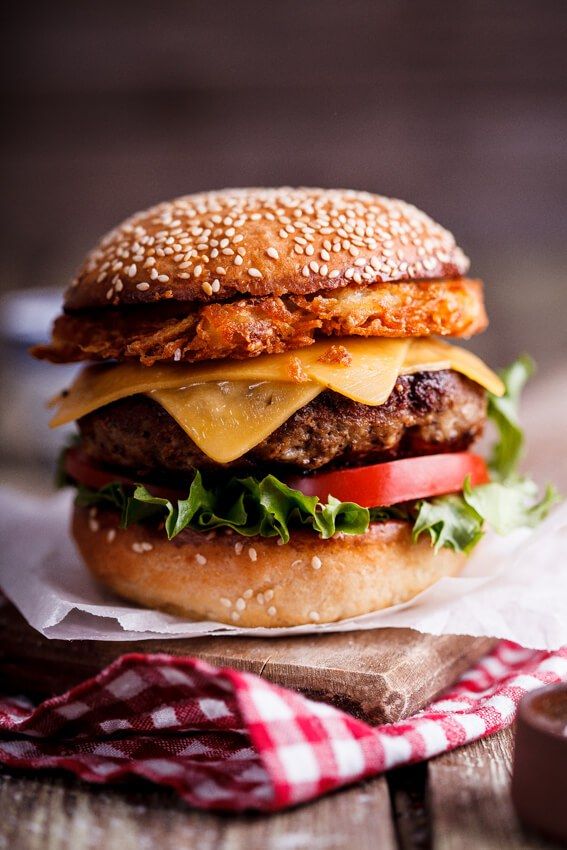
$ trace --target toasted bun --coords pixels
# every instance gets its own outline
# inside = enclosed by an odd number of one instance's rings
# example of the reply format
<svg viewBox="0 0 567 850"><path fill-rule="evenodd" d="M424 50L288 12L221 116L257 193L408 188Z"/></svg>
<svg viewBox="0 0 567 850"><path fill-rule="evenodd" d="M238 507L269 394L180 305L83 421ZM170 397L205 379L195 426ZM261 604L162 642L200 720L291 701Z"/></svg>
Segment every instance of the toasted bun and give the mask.
<svg viewBox="0 0 567 850"><path fill-rule="evenodd" d="M74 508L73 534L84 561L96 577L121 596L144 605L195 619L205 619L246 627L275 627L331 622L377 610L409 600L442 577L458 573L464 564L465 556L444 549L436 553L425 539L413 544L409 524L399 521L372 524L368 534L321 540L311 532L299 530L288 544L279 547L273 537L248 539L224 532L211 535L188 531L168 542L163 530L150 526L135 525L119 531L117 512L105 510L93 517L86 508Z"/></svg>
<svg viewBox="0 0 567 850"><path fill-rule="evenodd" d="M131 217L106 236L89 255L66 294L65 307L71 310L123 304L142 304L166 300L216 302L241 294L259 296L302 295L341 287L353 282L359 284L461 277L468 270L468 261L451 234L409 203L368 193L346 190L279 188L275 189L237 189L191 195L166 202Z"/></svg>

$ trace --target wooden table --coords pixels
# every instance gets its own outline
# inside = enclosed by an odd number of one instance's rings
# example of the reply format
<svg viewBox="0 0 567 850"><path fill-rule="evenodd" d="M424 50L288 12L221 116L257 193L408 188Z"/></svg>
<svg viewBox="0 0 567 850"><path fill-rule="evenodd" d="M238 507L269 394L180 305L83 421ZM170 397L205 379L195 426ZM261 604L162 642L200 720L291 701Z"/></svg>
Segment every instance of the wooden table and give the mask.
<svg viewBox="0 0 567 850"><path fill-rule="evenodd" d="M310 804L276 815L218 815L191 810L171 792L143 783L101 788L90 786L63 774L37 774L0 770L0 849L5 850L179 850L327 850L351 847L357 850L393 850L399 848L446 850L471 850L551 848L556 846L524 831L515 818L509 796L512 736L509 730L419 765L402 769L327 796Z"/></svg>

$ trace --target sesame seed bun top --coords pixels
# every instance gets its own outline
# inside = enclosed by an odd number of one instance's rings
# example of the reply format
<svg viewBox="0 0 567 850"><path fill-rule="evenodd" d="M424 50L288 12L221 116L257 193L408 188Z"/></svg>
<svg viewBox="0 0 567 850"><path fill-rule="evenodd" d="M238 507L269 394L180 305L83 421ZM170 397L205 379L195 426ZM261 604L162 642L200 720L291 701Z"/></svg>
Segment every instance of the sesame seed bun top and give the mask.
<svg viewBox="0 0 567 850"><path fill-rule="evenodd" d="M258 296L308 293L356 284L460 277L468 271L469 262L451 234L411 204L366 192L288 187L274 189L234 189L184 196L135 214L112 231L91 251L65 295L65 307L70 310L171 300L217 302L241 293Z"/></svg>

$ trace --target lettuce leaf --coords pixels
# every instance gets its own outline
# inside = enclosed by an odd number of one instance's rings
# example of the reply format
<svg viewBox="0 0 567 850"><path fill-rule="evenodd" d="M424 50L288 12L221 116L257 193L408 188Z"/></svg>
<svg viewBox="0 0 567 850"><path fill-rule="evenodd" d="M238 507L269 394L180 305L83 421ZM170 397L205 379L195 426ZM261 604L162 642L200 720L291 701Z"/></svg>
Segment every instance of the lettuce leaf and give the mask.
<svg viewBox="0 0 567 850"><path fill-rule="evenodd" d="M522 355L508 367L502 370L500 374L505 386L504 396L498 397L490 393L488 395L488 417L496 426L498 433L498 438L493 447L489 462L493 478L501 481L505 481L516 475L523 448L524 440L523 432L519 423L518 411L520 396L527 381L535 372L535 365L532 359L527 355Z"/></svg>
<svg viewBox="0 0 567 850"><path fill-rule="evenodd" d="M196 472L190 486L187 498L174 501L152 495L145 486L139 485L130 496L120 484L110 484L96 492L80 486L77 496L77 504L87 506L102 502L119 509L121 516L121 528L155 515L164 518L167 537L171 539L187 528L199 531L207 531L221 527L230 528L244 536L279 537L285 543L289 542L291 529L304 526L312 529L325 540L340 532L346 534L362 534L368 527L371 518L368 509L330 497L327 504L323 504L315 497L309 497L289 487L271 474L260 480L252 477L242 479L233 478L223 487L206 486L200 473Z"/></svg>
<svg viewBox="0 0 567 850"><path fill-rule="evenodd" d="M537 486L525 478L506 484L495 482L471 488L469 479L465 481L463 493L439 497L419 503L413 530L413 539L417 540L422 533L428 533L436 550L444 546L457 551L470 552L483 536L486 523L499 534L505 535L518 528L535 526L547 515L551 507L560 499L554 487L549 485L541 499L537 500Z"/></svg>
<svg viewBox="0 0 567 850"><path fill-rule="evenodd" d="M449 495L419 502L412 536L416 541L422 533L428 533L436 550L444 545L457 551L470 551L481 538L487 525L503 536L520 527L533 527L543 520L560 497L553 485L548 485L542 497L538 498L538 486L529 478L520 476L518 471L524 440L518 417L519 400L523 387L534 371L534 362L525 354L500 373L506 389L502 398L488 393L488 417L494 423L498 434L489 462L492 479L488 484L471 487L469 479L465 480L462 494Z"/></svg>

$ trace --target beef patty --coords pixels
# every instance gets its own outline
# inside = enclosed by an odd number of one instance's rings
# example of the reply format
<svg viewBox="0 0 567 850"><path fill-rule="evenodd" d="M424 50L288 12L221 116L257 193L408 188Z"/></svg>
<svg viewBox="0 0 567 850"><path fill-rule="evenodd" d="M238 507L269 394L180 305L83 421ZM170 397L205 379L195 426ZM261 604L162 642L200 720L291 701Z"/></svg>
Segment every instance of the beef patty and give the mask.
<svg viewBox="0 0 567 850"><path fill-rule="evenodd" d="M391 394L382 406L371 407L355 402L331 391L325 391L294 414L270 436L229 466L244 469L254 466L270 470L307 471L328 467L347 467L401 457L465 450L482 432L486 416L486 394L479 385L453 371L443 370L399 377ZM108 405L79 420L83 448L90 458L98 463L120 467L144 476L149 474L184 475L196 468L220 468L217 464L205 455L162 407L147 396L135 395Z"/></svg>

